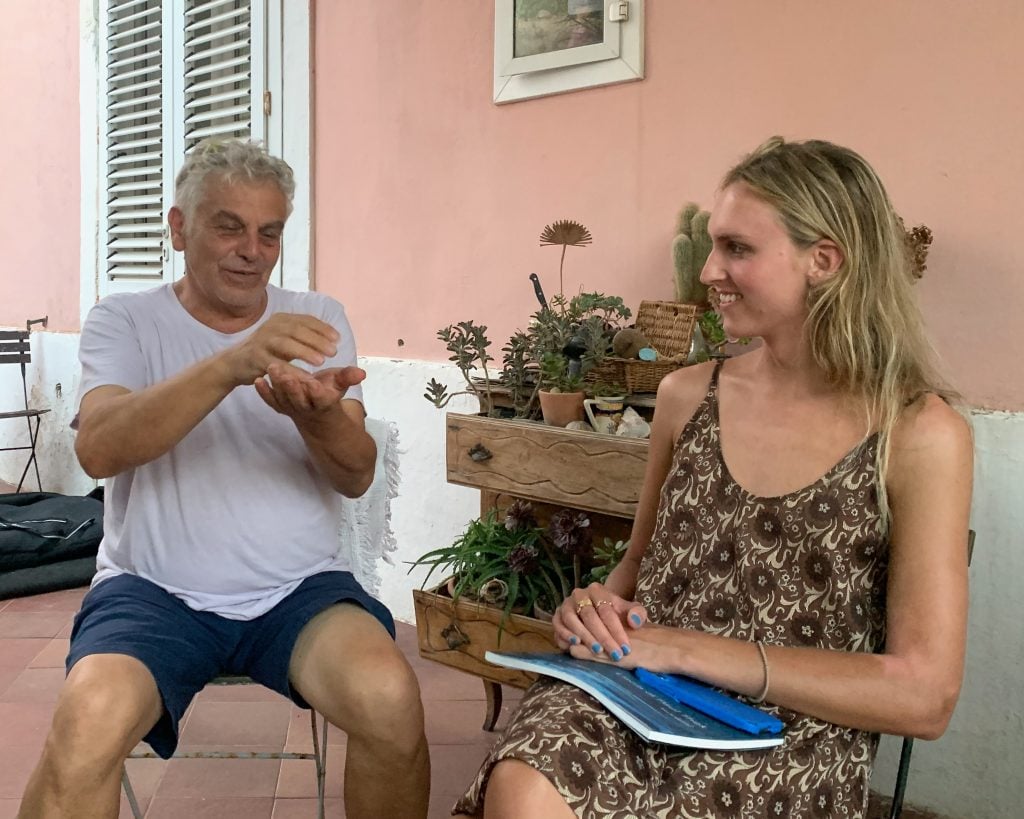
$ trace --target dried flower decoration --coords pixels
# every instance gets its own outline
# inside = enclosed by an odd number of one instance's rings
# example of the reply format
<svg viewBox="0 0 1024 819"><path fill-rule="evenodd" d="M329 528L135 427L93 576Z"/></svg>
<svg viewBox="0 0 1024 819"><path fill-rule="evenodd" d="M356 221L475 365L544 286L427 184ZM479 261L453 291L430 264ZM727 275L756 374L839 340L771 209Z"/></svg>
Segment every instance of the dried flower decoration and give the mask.
<svg viewBox="0 0 1024 819"><path fill-rule="evenodd" d="M591 551L592 537L589 518L585 513L569 509L563 509L551 516L548 532L552 543L561 553L575 557L587 556Z"/></svg>
<svg viewBox="0 0 1024 819"><path fill-rule="evenodd" d="M580 223L570 220L558 220L544 227L539 240L541 246L559 245L563 247L559 269L559 294L564 296L563 275L563 270L565 251L568 246L580 247L592 244L592 237L588 229Z"/></svg>
<svg viewBox="0 0 1024 819"><path fill-rule="evenodd" d="M533 511L532 503L518 498L508 509L505 516L504 525L507 531L512 532L522 531L538 527Z"/></svg>
<svg viewBox="0 0 1024 819"><path fill-rule="evenodd" d="M510 570L516 574L527 575L535 573L539 566L539 553L537 547L527 544L522 544L514 547L509 553L507 561Z"/></svg>
<svg viewBox="0 0 1024 819"><path fill-rule="evenodd" d="M906 236L909 247L912 274L916 279L920 279L927 268L926 263L929 250L933 237L931 230L926 225L919 225L906 232Z"/></svg>

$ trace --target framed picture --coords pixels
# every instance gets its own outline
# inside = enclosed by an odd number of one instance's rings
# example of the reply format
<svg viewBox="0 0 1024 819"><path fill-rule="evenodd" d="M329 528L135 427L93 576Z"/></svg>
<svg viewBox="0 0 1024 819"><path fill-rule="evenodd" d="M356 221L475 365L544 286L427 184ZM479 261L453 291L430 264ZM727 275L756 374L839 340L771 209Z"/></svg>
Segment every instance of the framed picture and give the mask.
<svg viewBox="0 0 1024 819"><path fill-rule="evenodd" d="M495 0L494 102L501 103L643 78L643 0Z"/></svg>

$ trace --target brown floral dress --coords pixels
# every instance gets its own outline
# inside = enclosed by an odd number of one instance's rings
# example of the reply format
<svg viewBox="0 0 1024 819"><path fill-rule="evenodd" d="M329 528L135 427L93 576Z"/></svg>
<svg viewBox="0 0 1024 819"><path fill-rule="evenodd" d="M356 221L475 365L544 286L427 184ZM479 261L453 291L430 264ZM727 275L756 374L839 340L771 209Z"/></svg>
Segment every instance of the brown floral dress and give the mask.
<svg viewBox="0 0 1024 819"><path fill-rule="evenodd" d="M888 549L874 488L876 438L868 438L812 485L784 496L766 499L749 494L733 480L722 458L719 432L716 367L706 396L677 441L671 469L661 491L655 531L638 575L636 599L646 607L652 622L776 645L809 646L842 651L878 652L883 648ZM566 684L542 677L524 696L519 710L453 812L481 813L486 782L495 762L513 757L545 773L579 817L685 819L737 817L861 817L866 811L870 772L878 735L842 727L777 707L770 708L787 724L784 745L764 751L693 751L641 740L587 694Z"/></svg>

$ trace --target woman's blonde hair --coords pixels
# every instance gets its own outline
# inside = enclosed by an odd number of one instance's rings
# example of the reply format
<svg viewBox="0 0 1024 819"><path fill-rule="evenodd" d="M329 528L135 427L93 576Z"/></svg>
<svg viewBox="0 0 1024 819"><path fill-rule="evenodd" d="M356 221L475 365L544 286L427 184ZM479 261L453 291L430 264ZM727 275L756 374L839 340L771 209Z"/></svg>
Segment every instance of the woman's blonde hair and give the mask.
<svg viewBox="0 0 1024 819"><path fill-rule="evenodd" d="M876 483L883 520L888 521L889 509L884 479L889 458L892 431L903 410L926 392L934 392L948 400L956 397L938 376L918 305L913 293L912 253L904 230L876 173L862 157L850 150L825 141L785 142L780 136L769 139L724 176L722 188L740 182L776 210L793 243L804 249L826 238L841 248L844 260L837 273L812 287L808 294L809 317L805 328L815 362L823 369L830 383L862 404L868 416L868 429L877 428Z"/></svg>

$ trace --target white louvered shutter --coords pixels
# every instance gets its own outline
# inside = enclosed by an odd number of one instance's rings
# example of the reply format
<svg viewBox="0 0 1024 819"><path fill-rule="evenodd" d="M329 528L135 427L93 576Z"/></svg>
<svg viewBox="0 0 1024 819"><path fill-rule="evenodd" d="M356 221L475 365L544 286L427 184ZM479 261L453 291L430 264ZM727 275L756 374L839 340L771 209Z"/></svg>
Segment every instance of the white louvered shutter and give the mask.
<svg viewBox="0 0 1024 819"><path fill-rule="evenodd" d="M101 265L102 277L108 284L108 291L158 283L164 277L163 240L164 213L162 192L165 136L163 117L164 76L163 41L163 14L159 0L109 0L106 58L106 84L107 98L105 132L106 164L105 231L105 264Z"/></svg>
<svg viewBox="0 0 1024 819"><path fill-rule="evenodd" d="M105 163L106 199L101 245L106 246L97 295L126 290L137 290L180 277L185 272L182 258L171 251L166 230L166 211L172 203L174 179L187 151L208 136L266 139L266 117L263 103L266 57L266 0L106 0L107 27Z"/></svg>

